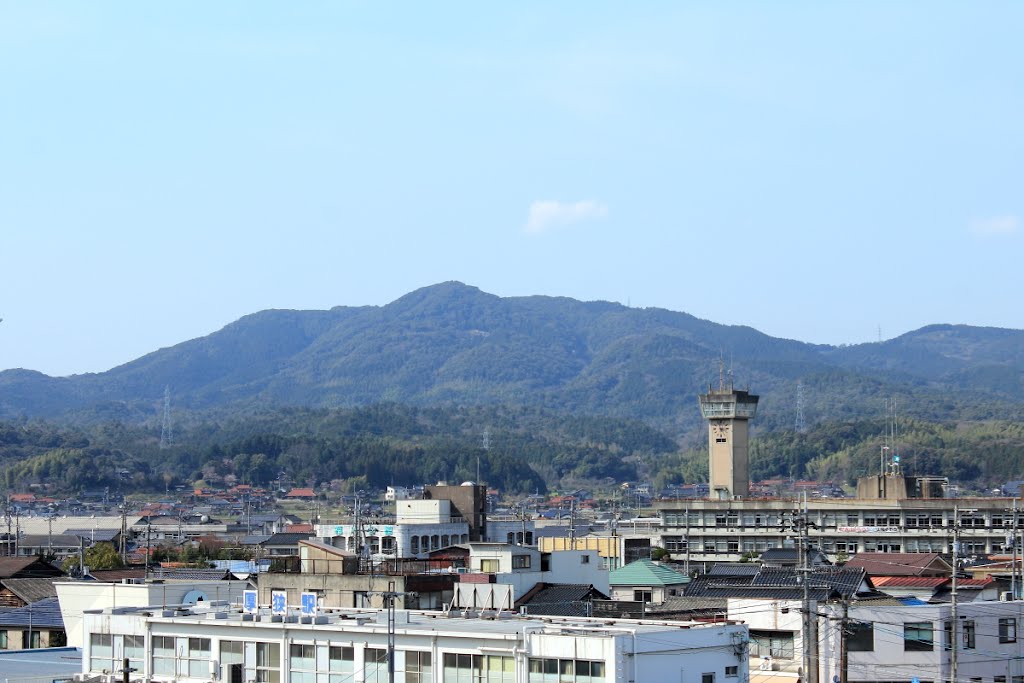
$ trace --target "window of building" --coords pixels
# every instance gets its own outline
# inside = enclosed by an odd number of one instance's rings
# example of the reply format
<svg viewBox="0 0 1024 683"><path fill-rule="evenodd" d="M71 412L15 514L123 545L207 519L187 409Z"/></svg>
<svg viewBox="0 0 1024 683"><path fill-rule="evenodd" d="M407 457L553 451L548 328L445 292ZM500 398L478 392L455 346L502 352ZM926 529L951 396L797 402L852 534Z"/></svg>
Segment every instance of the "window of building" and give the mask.
<svg viewBox="0 0 1024 683"><path fill-rule="evenodd" d="M497 573L499 570L499 563L498 559L480 559L480 571L486 573Z"/></svg>
<svg viewBox="0 0 1024 683"><path fill-rule="evenodd" d="M531 567L531 557L528 555L515 555L512 559L512 565L514 569L527 569Z"/></svg>
<svg viewBox="0 0 1024 683"><path fill-rule="evenodd" d="M207 638L188 638L187 650L185 656L186 662L183 667L183 671L186 671L188 676L193 677L208 677L210 673L211 649L211 640Z"/></svg>
<svg viewBox="0 0 1024 683"><path fill-rule="evenodd" d="M0 649L8 649L8 630L0 630Z"/></svg>
<svg viewBox="0 0 1024 683"><path fill-rule="evenodd" d="M443 656L443 678L444 682L465 683L516 683L515 662L513 656L477 655L446 653ZM533 678L531 673L530 683L547 679ZM557 666L555 676L553 680L557 681Z"/></svg>
<svg viewBox="0 0 1024 683"><path fill-rule="evenodd" d="M175 638L171 636L152 636L153 647L152 664L154 674L172 676L176 675L175 664L176 660L175 653Z"/></svg>
<svg viewBox="0 0 1024 683"><path fill-rule="evenodd" d="M708 672L706 673L702 673L701 678L701 683L714 683L715 679L715 674L712 672Z"/></svg>
<svg viewBox="0 0 1024 683"><path fill-rule="evenodd" d="M994 676L993 681L993 683L1006 683L1006 676L1004 675L1000 675L998 676Z"/></svg>
<svg viewBox="0 0 1024 683"><path fill-rule="evenodd" d="M1016 620L1015 618L1000 618L998 623L999 643L1011 643L1016 642L1017 637Z"/></svg>
<svg viewBox="0 0 1024 683"><path fill-rule="evenodd" d="M112 670L113 656L113 635L94 633L90 635L90 671Z"/></svg>
<svg viewBox="0 0 1024 683"><path fill-rule="evenodd" d="M738 678L738 666L725 666L725 676L728 678Z"/></svg>
<svg viewBox="0 0 1024 683"><path fill-rule="evenodd" d="M634 595L633 600L643 602L651 602L653 598L653 591L649 589L647 590L634 590Z"/></svg>
<svg viewBox="0 0 1024 683"><path fill-rule="evenodd" d="M786 659L794 659L794 636L792 632L751 631L750 654L755 657L768 657Z"/></svg>
<svg viewBox="0 0 1024 683"><path fill-rule="evenodd" d="M404 653L405 657L405 679L406 683L428 683L432 680L431 669L431 652L426 652L408 651Z"/></svg>
<svg viewBox="0 0 1024 683"><path fill-rule="evenodd" d="M281 652L279 643L261 643L256 643L256 667L255 671L257 683L280 683Z"/></svg>
<svg viewBox="0 0 1024 683"><path fill-rule="evenodd" d="M860 622L854 621L847 624L847 648L850 652L854 651L869 652L874 650L874 633L873 624L869 622Z"/></svg>
<svg viewBox="0 0 1024 683"><path fill-rule="evenodd" d="M220 641L220 663L226 665L244 663L244 643L241 641L225 641Z"/></svg>
<svg viewBox="0 0 1024 683"><path fill-rule="evenodd" d="M934 641L933 626L931 622L909 622L904 624L904 651L929 651L934 649Z"/></svg>
<svg viewBox="0 0 1024 683"><path fill-rule="evenodd" d="M290 666L289 683L316 683L316 646L311 644L291 644L289 650L289 662Z"/></svg>
<svg viewBox="0 0 1024 683"><path fill-rule="evenodd" d="M129 666L139 672L144 671L145 652L145 637L141 635L125 635L123 638L123 657L129 659ZM55 645L51 642L51 647Z"/></svg>
<svg viewBox="0 0 1024 683"><path fill-rule="evenodd" d="M388 679L388 650L380 648L364 648L364 665L363 669L364 673L364 681L367 683L387 683Z"/></svg>
<svg viewBox="0 0 1024 683"><path fill-rule="evenodd" d="M329 683L345 683L351 680L354 672L354 647L330 646L328 650L328 667L330 672Z"/></svg>
<svg viewBox="0 0 1024 683"><path fill-rule="evenodd" d="M605 670L604 663L599 661L549 658L530 658L528 683L596 683L604 680Z"/></svg>
<svg viewBox="0 0 1024 683"><path fill-rule="evenodd" d="M35 649L41 647L41 632L38 630L34 630L30 631L26 630L22 632L22 644L23 649Z"/></svg>

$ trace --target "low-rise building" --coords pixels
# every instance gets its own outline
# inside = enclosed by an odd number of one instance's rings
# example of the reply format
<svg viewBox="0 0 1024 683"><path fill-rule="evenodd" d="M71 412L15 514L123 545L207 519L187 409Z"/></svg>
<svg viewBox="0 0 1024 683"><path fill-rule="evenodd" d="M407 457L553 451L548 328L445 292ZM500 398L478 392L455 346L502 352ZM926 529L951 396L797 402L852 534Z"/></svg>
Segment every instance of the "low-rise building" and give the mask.
<svg viewBox="0 0 1024 683"><path fill-rule="evenodd" d="M686 683L743 682L747 677L747 628L739 624L544 617L469 618L400 610L391 615L386 611L329 610L303 617L289 607L284 614L272 615L266 607L249 614L218 604L207 608L107 610L85 614L82 676L119 675L126 657L136 678L155 681L262 681L268 683L387 682L391 660L396 681L401 683L460 682L499 683L618 683L671 680ZM394 625L389 647L389 615Z"/></svg>

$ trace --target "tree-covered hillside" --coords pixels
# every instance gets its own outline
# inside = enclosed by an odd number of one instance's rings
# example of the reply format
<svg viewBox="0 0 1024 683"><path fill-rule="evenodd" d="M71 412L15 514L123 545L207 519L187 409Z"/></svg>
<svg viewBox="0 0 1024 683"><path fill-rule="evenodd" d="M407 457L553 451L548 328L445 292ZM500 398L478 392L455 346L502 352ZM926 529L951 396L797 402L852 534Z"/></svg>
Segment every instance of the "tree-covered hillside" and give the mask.
<svg viewBox="0 0 1024 683"><path fill-rule="evenodd" d="M213 334L158 351L104 373L54 378L24 370L0 372L0 417L41 416L88 422L111 420L141 422L159 411L165 388L170 387L173 405L179 409L251 411L285 407L339 408L390 402L419 406L517 405L543 408L563 414L603 415L643 420L677 437L692 438L700 428L695 395L718 377L720 359L737 382L763 396L759 426L769 431L793 425L797 382L802 382L807 399L806 414L812 423L878 416L883 398L896 397L908 418L939 420L1024 419L1024 331L936 325L881 343L836 348L773 338L748 327L720 325L682 313L552 297L500 298L459 283L445 283L415 291L385 306L309 311L266 311L245 317Z"/></svg>

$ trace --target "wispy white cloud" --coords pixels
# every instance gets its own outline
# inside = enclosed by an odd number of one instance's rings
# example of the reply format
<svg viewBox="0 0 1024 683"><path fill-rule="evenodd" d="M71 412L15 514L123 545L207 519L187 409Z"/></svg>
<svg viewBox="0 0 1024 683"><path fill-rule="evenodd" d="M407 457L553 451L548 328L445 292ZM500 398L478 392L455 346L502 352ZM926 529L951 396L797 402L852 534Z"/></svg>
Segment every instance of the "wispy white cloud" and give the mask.
<svg viewBox="0 0 1024 683"><path fill-rule="evenodd" d="M1017 216L1011 215L1003 215L984 218L977 218L971 221L970 226L971 233L981 236L1001 236L1017 234L1020 230L1020 221Z"/></svg>
<svg viewBox="0 0 1024 683"><path fill-rule="evenodd" d="M539 200L531 203L526 224L523 229L529 233L538 234L587 220L601 219L607 216L608 212L607 206L600 202L592 200L585 200L574 202L563 202L552 200Z"/></svg>

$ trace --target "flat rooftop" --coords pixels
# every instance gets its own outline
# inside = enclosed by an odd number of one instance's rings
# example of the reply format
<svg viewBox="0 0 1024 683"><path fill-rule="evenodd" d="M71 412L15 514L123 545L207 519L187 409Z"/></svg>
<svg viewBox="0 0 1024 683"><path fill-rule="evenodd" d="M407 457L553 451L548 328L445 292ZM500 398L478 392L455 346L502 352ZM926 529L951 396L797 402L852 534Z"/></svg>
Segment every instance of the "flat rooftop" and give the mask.
<svg viewBox="0 0 1024 683"><path fill-rule="evenodd" d="M480 635L517 637L525 625L539 626L556 633L567 630L592 631L599 635L609 635L609 629L653 634L670 630L703 629L715 628L731 622L712 623L653 619L619 619L578 617L526 616L514 612L478 611L466 613L456 610L449 613L411 610L396 610L396 630L400 632L428 631ZM280 629L285 623L291 633L306 629L320 632L331 627L349 632L387 632L387 610L327 608L319 611L315 619L300 617L297 609L290 612L287 616L275 615L265 608L255 615L244 614L237 606L213 606L191 609L165 609L161 607L106 609L86 612L108 614L150 614L152 623L208 623L211 627L243 624L248 628Z"/></svg>

